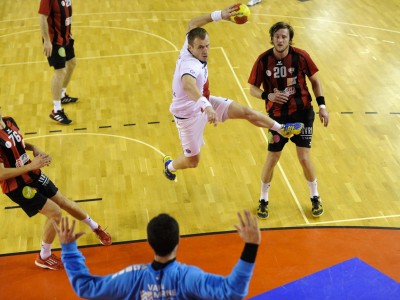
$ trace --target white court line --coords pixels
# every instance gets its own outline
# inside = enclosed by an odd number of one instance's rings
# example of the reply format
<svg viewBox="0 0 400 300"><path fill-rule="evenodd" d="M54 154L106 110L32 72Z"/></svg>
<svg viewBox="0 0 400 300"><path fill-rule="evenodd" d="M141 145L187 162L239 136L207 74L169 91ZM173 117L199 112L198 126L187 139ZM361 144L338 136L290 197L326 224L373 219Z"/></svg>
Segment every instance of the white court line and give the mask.
<svg viewBox="0 0 400 300"><path fill-rule="evenodd" d="M360 221L370 220L381 219L392 218L396 218L400 217L400 213L399 215L393 215L383 216L373 217L359 218L349 219L329 221L323 222L313 223L307 224L310 225L318 225L322 224L339 223L349 222Z"/></svg>
<svg viewBox="0 0 400 300"><path fill-rule="evenodd" d="M278 163L277 165L287 185L289 190L293 197L297 206L301 213L306 224L310 224L306 216L292 187L284 171L279 162ZM251 108L252 108L252 106L245 93L243 87L242 87L238 78L226 54L223 48L222 47L218 47L222 52L235 79L246 101L247 105ZM259 128L267 144L268 144L268 139L263 129L264 128Z"/></svg>
<svg viewBox="0 0 400 300"><path fill-rule="evenodd" d="M89 60L100 59L113 58L128 57L135 56L152 55L156 55L170 53L175 53L179 50L168 50L166 51L147 52L139 53L118 54L112 55L97 56L89 57L80 57L76 58L78 61L83 60ZM47 63L47 59L42 61L38 61L20 62L16 63L0 64L0 67L14 66L21 65L36 64L43 63Z"/></svg>
<svg viewBox="0 0 400 300"><path fill-rule="evenodd" d="M70 136L83 135L102 136L112 137L124 139L138 143L142 144L152 149L163 156L165 156L165 154L158 149L151 145L140 140L135 139L124 136L115 135L111 134L93 133L62 133L64 134L59 134L43 135L32 137L26 137L24 138L25 140L43 138L51 137Z"/></svg>

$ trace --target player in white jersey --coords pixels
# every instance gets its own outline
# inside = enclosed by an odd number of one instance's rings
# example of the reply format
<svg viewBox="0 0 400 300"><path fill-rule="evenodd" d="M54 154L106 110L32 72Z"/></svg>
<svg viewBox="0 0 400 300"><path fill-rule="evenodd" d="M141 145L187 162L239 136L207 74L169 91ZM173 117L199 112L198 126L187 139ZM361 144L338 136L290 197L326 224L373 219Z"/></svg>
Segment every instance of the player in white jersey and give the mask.
<svg viewBox="0 0 400 300"><path fill-rule="evenodd" d="M174 160L169 156L164 156L164 175L171 180L176 180L176 170L197 167L200 159L200 148L204 144L203 135L205 126L208 122L216 126L218 122L223 122L227 119L244 119L259 127L268 128L286 136L300 133L303 127L302 123L290 123L282 125L262 113L237 103L230 99L210 95L208 88L208 71L207 64L210 45L210 40L207 31L201 27L213 21L225 20L230 21L230 16L236 14L237 6L232 5L222 10L215 11L210 14L197 17L189 21L186 39L177 61L172 85L173 93L173 99L170 110L174 117L179 134L183 153Z"/></svg>

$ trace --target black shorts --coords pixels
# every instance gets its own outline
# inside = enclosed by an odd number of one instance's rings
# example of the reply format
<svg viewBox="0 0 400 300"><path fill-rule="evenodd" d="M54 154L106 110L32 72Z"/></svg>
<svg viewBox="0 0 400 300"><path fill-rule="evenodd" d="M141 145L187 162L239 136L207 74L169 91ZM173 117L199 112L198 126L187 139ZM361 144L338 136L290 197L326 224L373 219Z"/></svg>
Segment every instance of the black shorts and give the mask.
<svg viewBox="0 0 400 300"><path fill-rule="evenodd" d="M47 199L53 197L57 193L58 189L50 179L43 173L39 177L32 182L24 186L21 186L14 190L6 194L11 200L19 205L29 217L36 215L43 207L46 203Z"/></svg>
<svg viewBox="0 0 400 300"><path fill-rule="evenodd" d="M48 57L48 61L50 66L54 67L54 69L61 69L65 68L66 62L75 57L74 46L74 40L72 39L71 38L69 44L65 46L61 46L54 43L53 44L52 53L50 57Z"/></svg>
<svg viewBox="0 0 400 300"><path fill-rule="evenodd" d="M285 117L271 117L276 121L282 124L289 123L300 122L304 124L304 128L300 134L292 136L290 140L298 146L298 147L311 148L312 135L313 131L313 125L315 117L315 113L313 109L302 110L295 113L289 116ZM276 132L277 131L270 131L273 135L277 135L276 140L279 136L279 141L268 145L268 151L274 152L278 152L282 151L285 145L289 139L283 137Z"/></svg>

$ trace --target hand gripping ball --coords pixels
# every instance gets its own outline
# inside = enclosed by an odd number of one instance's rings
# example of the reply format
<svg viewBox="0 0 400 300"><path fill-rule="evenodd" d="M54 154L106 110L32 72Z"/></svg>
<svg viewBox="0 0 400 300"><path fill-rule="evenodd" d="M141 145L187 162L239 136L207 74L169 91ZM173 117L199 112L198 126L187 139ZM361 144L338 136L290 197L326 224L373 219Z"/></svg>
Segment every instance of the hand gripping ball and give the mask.
<svg viewBox="0 0 400 300"><path fill-rule="evenodd" d="M250 14L250 10L248 6L244 4L239 3L237 4L236 5L237 9L236 12L237 14L233 16L230 17L231 21L232 21L238 24L243 24L247 22L249 18Z"/></svg>

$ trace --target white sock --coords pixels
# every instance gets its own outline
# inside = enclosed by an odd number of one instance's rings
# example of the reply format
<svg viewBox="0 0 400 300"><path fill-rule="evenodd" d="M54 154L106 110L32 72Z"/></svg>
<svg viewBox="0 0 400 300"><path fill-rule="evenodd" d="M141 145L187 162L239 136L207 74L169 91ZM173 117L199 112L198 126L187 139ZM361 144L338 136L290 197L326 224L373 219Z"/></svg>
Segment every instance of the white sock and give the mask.
<svg viewBox="0 0 400 300"><path fill-rule="evenodd" d="M62 100L53 100L54 108L54 112L56 112L62 110L61 101Z"/></svg>
<svg viewBox="0 0 400 300"><path fill-rule="evenodd" d="M48 258L51 254L51 244L44 243L42 240L42 242L40 254L40 258L44 260Z"/></svg>
<svg viewBox="0 0 400 300"><path fill-rule="evenodd" d="M271 183L270 182L268 183L264 183L262 180L261 183L261 193L260 200L263 199L267 202L269 201L268 198L268 194Z"/></svg>
<svg viewBox="0 0 400 300"><path fill-rule="evenodd" d="M92 231L98 228L100 226L88 216L87 217L87 218L81 221L88 225L91 229Z"/></svg>
<svg viewBox="0 0 400 300"><path fill-rule="evenodd" d="M310 193L310 198L311 198L315 196L319 196L318 190L317 187L317 180L316 178L313 182L307 181L308 187L309 185Z"/></svg>
<svg viewBox="0 0 400 300"><path fill-rule="evenodd" d="M173 161L171 161L168 165L167 167L169 171L174 172L177 170L173 167Z"/></svg>
<svg viewBox="0 0 400 300"><path fill-rule="evenodd" d="M275 121L274 124L270 129L279 133L281 133L281 124Z"/></svg>
<svg viewBox="0 0 400 300"><path fill-rule="evenodd" d="M62 88L61 94L61 98L65 97L66 92L66 88Z"/></svg>

